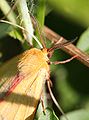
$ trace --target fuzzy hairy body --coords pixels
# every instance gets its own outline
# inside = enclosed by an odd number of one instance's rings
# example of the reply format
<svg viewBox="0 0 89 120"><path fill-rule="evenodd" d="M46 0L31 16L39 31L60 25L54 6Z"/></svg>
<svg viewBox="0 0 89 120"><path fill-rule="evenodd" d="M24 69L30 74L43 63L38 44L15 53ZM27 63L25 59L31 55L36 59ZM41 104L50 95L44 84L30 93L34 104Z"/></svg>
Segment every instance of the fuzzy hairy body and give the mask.
<svg viewBox="0 0 89 120"><path fill-rule="evenodd" d="M39 100L41 96L42 90L46 80L47 79L49 78L49 66L47 62L48 61L47 52L44 48L42 52L41 50L34 48L31 49L26 51L20 55L14 58L3 66L2 67L0 73L0 86L1 84L0 93L0 101L1 99L0 106L0 120L24 120L29 117L29 119L27 120L32 120L34 116L35 111Z"/></svg>

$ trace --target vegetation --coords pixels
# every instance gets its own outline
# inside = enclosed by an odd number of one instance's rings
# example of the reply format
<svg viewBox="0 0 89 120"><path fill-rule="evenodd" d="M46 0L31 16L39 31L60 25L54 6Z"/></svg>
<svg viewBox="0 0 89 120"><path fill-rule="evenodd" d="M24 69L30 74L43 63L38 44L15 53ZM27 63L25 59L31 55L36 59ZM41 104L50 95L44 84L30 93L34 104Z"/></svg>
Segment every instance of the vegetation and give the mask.
<svg viewBox="0 0 89 120"><path fill-rule="evenodd" d="M22 5L21 4L21 0L19 4L15 4L14 8L13 6L13 2L8 0L3 0L2 3L0 2L1 11L0 12L0 18L3 19L3 17L7 20L14 23L15 24L23 25L23 26L28 32L32 26L29 27L31 24L27 17L24 18L24 14L26 13L26 9L28 9L31 16L34 16L38 22L40 27L39 27L42 31L43 26L46 25L57 33L70 41L71 41L77 37L77 39L74 43L76 47L77 47L88 55L89 51L89 17L88 13L89 9L89 0L57 0L27 0L27 3L28 7L23 9ZM51 79L53 83L53 91L54 95L66 114L69 120L89 120L89 68L79 61L78 60L74 60L70 62L69 63L56 65L51 65ZM23 31L17 27L13 27L13 25L11 25L4 23L0 23L0 62L1 66L4 62L21 53L25 50L30 48L27 42L30 39L30 43L31 45L32 43L34 47L38 47L37 43L33 40L33 44L32 41L32 38L29 38L29 36L24 35ZM65 119L61 114L57 108L53 103L49 103L51 104L47 104L46 114L43 114L42 109L39 104L38 108L37 113L35 117L35 120L46 120L44 119L53 120L63 120ZM53 57L52 56L51 61L62 60L68 59L70 56L66 53L60 50L55 50ZM51 46L51 42L49 42L46 38L45 42L47 47ZM39 33L39 32L36 28L35 34L38 38L39 39L40 38ZM47 96L46 98L46 102L48 100ZM45 34L43 31L43 35L45 36ZM28 38L26 42L25 38ZM10 11L11 7L13 9Z"/></svg>

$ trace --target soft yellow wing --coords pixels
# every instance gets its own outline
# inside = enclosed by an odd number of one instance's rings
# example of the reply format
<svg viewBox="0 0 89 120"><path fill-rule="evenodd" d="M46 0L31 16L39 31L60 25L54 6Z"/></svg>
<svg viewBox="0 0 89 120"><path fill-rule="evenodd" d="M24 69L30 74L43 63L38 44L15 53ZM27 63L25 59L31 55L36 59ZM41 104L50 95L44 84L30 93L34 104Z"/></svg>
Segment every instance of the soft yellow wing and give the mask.
<svg viewBox="0 0 89 120"><path fill-rule="evenodd" d="M19 78L20 80L19 84L17 86L16 85L14 89L15 90L11 89L12 91L6 93L10 93L9 94L5 94L3 98L5 99L0 102L0 120L24 120L28 118L31 120L34 118L34 114L39 100L41 95L43 86L48 76L49 67L44 57L44 55L41 50L36 49L32 49L30 50L25 52L21 55L13 59L5 65L2 69L2 71L0 77L1 78L0 82L2 81L5 81L5 83L3 82L3 85L4 87L1 87L1 99L3 95L3 89L5 93L5 86L6 88L7 86L7 91L9 91L9 89L7 83L11 84L11 81L16 80L14 79ZM5 67L6 66L8 67Z"/></svg>

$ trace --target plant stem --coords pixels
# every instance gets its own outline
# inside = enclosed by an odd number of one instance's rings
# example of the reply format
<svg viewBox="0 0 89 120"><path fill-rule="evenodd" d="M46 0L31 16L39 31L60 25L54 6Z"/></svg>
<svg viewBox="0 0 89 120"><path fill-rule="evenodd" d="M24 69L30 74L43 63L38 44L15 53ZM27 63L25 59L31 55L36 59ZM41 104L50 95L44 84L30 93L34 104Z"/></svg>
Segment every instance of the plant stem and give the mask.
<svg viewBox="0 0 89 120"><path fill-rule="evenodd" d="M6 0L2 0L4 1L0 2L0 8L4 14L5 16L10 22L15 23L16 23L15 16L15 14L12 9L9 5L7 1L6 3Z"/></svg>
<svg viewBox="0 0 89 120"><path fill-rule="evenodd" d="M23 27L26 29L26 31L28 31L28 32L25 32L25 35L26 35L26 39L30 43L30 45L32 45L32 37L34 32L33 25L32 25L31 18L29 14L28 7L27 6L26 0L20 0L18 1L18 11L19 11L23 23ZM28 32L30 32L28 33ZM30 33L30 34L29 34Z"/></svg>
<svg viewBox="0 0 89 120"><path fill-rule="evenodd" d="M60 44L66 43L69 42L67 40L63 38L61 41L61 43L59 44L59 48L66 52L71 55L73 56L77 55L79 56L75 59L77 59L82 62L82 63L88 67L89 67L89 55L85 53L79 49L74 45L71 43L67 45L64 45L60 48ZM56 33L49 28L45 26L44 25L44 29L46 37L51 41L55 43L56 42L62 37Z"/></svg>

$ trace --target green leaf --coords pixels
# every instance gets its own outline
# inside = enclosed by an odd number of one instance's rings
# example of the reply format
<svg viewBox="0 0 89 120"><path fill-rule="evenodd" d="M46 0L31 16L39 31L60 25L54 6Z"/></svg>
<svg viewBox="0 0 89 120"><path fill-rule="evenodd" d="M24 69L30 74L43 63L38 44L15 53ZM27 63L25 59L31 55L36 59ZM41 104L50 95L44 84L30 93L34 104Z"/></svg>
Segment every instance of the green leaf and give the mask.
<svg viewBox="0 0 89 120"><path fill-rule="evenodd" d="M55 115L54 111L49 108L46 108L45 113L43 112L39 114L38 118L34 119L37 120L59 120L57 116Z"/></svg>
<svg viewBox="0 0 89 120"><path fill-rule="evenodd" d="M3 0L2 2L0 2L0 8L1 10L4 13L4 15L6 15L5 17L7 17L8 20L11 21L11 22L16 23L16 19L15 18L16 16L15 16L15 13L13 12L13 10L11 10L11 8L6 0ZM10 13L9 12L10 12ZM9 14L8 13L9 13Z"/></svg>
<svg viewBox="0 0 89 120"><path fill-rule="evenodd" d="M35 14L34 12L34 16L35 16L37 20L37 25L38 23L37 27L38 27L35 32L36 35L40 42L42 41L40 39L42 38L40 37L42 33L42 29L44 26L45 18L46 4L46 0L37 0L36 4L35 2L36 8L34 10ZM38 47L36 46L38 46L36 42L34 41L33 40L34 44L33 42L34 46ZM38 31L38 29L39 29L39 30Z"/></svg>
<svg viewBox="0 0 89 120"><path fill-rule="evenodd" d="M19 30L14 27L13 26L6 23L0 23L0 38L1 38L7 35L8 34L15 39L17 39L21 41L22 42L24 42L24 38L21 34Z"/></svg>
<svg viewBox="0 0 89 120"><path fill-rule="evenodd" d="M37 9L37 18L40 23L41 27L43 27L45 18L45 10L46 4L46 0L39 0L39 5ZM39 13L39 14L38 15L38 13Z"/></svg>
<svg viewBox="0 0 89 120"><path fill-rule="evenodd" d="M39 103L36 113L35 118L35 120L47 120L45 119L50 120L59 120L57 116L55 114L52 108L52 104L50 100L50 102L47 101L47 94L45 86L43 88L43 96L44 94L43 98L42 98L45 112L44 114L43 109L42 102Z"/></svg>
<svg viewBox="0 0 89 120"><path fill-rule="evenodd" d="M17 39L23 43L24 42L24 38L18 30L14 29L10 32L9 31L9 35L15 39Z"/></svg>
<svg viewBox="0 0 89 120"><path fill-rule="evenodd" d="M80 98L78 97L80 97L77 93L72 87L72 85L71 87L69 83L68 80L69 82L69 77L68 76L70 75L67 68L65 66L61 65L59 65L59 67L54 69L53 73L53 75L55 70L56 81L55 85L57 92L57 98L58 102L64 111L66 110L66 111L73 108L73 106L75 106L79 100Z"/></svg>
<svg viewBox="0 0 89 120"><path fill-rule="evenodd" d="M1 23L0 24L0 38L4 37L4 35L5 37L7 33L10 32L10 28L9 24Z"/></svg>
<svg viewBox="0 0 89 120"><path fill-rule="evenodd" d="M89 43L88 45L89 41L89 27L80 37L80 38L77 44L77 47L81 49L81 50L86 52L89 53Z"/></svg>
<svg viewBox="0 0 89 120"><path fill-rule="evenodd" d="M89 110L81 109L82 110L78 110L68 113L67 116L69 120L89 120ZM65 120L65 119L62 115L61 120Z"/></svg>
<svg viewBox="0 0 89 120"><path fill-rule="evenodd" d="M89 1L87 0L48 0L49 3L51 3L49 4L53 6L55 10L56 10L65 17L68 18L72 19L73 21L74 19L74 23L76 21L78 23L83 26L89 26L89 18L88 14L89 8Z"/></svg>

